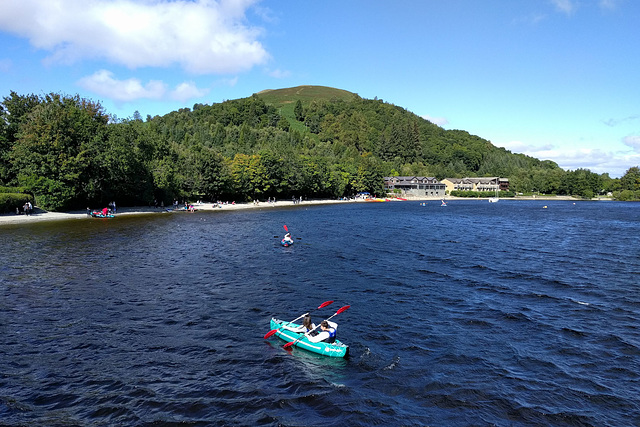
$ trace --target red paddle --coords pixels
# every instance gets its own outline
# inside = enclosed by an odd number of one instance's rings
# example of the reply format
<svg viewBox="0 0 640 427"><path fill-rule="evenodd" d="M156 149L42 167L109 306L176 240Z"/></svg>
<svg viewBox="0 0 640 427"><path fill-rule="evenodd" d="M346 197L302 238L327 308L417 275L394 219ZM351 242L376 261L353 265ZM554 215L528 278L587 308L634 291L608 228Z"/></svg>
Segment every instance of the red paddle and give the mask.
<svg viewBox="0 0 640 427"><path fill-rule="evenodd" d="M284 228L286 232L289 232L287 225L284 225Z"/></svg>
<svg viewBox="0 0 640 427"><path fill-rule="evenodd" d="M276 329L270 330L266 335L265 333L264 339L267 339L279 331L284 325L282 325L282 326ZM323 308L333 303L335 301L326 301L323 303L315 309L310 312ZM291 321L287 323L287 325L292 323L310 313L306 313Z"/></svg>
<svg viewBox="0 0 640 427"><path fill-rule="evenodd" d="M339 314L345 311L349 308L350 308L350 305L346 305L348 306L344 306L337 310L337 312L333 315L326 319L327 321ZM283 347L284 348L288 348L294 345L304 337L306 335L302 335L301 337L294 341L286 343ZM320 326L316 326L313 330L308 333L310 333L317 329Z"/></svg>

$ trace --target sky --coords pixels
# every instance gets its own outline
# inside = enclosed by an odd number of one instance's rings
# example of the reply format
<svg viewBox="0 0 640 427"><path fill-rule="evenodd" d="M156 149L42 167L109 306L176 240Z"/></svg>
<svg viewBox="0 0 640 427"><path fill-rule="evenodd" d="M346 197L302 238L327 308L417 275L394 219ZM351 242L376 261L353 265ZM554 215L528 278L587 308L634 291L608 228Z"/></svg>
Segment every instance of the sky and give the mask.
<svg viewBox="0 0 640 427"><path fill-rule="evenodd" d="M366 99L378 99L402 107L447 129L465 130L513 152L553 161L566 170L582 168L619 177L640 161L640 0L177 0L3 0L0 15L0 96L56 93L76 95L101 103L106 112L121 119L131 118L137 110L143 117L161 115L199 103L210 104L246 97L263 90L308 85L329 86L353 92Z"/></svg>

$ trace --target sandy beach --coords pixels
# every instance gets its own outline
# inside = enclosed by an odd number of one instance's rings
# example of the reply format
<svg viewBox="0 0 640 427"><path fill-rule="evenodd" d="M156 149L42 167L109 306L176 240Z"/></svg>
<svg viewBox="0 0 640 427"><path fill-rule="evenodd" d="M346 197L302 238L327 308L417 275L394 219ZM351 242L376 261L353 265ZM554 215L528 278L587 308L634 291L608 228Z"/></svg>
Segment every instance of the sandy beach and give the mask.
<svg viewBox="0 0 640 427"><path fill-rule="evenodd" d="M332 204L364 202L364 199L348 200L334 200L325 199L305 201L295 204L291 201L261 202L257 204L253 203L243 203L214 205L213 203L193 203L194 208L198 211L225 211L247 209L265 209L281 207L302 206L306 206L324 204ZM78 219L79 220L96 220L89 215L86 210L66 212L50 212L42 210L36 207L33 214L28 216L22 214L18 215L13 213L3 214L0 215L0 225L17 224L24 224L43 221ZM162 214L172 210L171 206L167 207L127 207L117 208L116 216L148 214ZM184 205L180 205L178 210L184 210Z"/></svg>
<svg viewBox="0 0 640 427"><path fill-rule="evenodd" d="M334 199L322 199L305 201L295 204L291 201L286 201L251 203L243 203L215 205L209 202L197 203L192 204L199 211L223 211L247 209L264 209L294 206L298 207L323 204L361 203L367 200L361 199L338 200ZM12 213L6 214L0 214L0 226L11 224L23 224L42 221L63 220L75 219L80 220L89 220L93 219L86 210L66 212L50 212L42 210L36 207L34 214L27 216L23 214L17 215ZM169 207L127 207L117 208L117 216L148 214L160 214L165 213L173 208ZM518 197L512 200L579 200L568 196L539 196L537 197ZM405 202L414 202L440 200L440 198L415 198L410 198ZM447 196L446 201L459 200L471 200L486 201L486 198L471 199ZM180 209L184 210L184 205L180 205Z"/></svg>

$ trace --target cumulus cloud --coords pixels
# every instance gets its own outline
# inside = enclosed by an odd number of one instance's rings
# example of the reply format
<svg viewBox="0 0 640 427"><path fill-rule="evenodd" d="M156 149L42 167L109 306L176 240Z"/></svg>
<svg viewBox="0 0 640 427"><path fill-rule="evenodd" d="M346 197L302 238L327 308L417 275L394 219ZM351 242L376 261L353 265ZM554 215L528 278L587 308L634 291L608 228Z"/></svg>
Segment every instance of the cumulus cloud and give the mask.
<svg viewBox="0 0 640 427"><path fill-rule="evenodd" d="M447 119L443 117L434 117L427 115L422 115L421 117L426 120L430 121L430 122L439 126L443 126L449 123L448 119Z"/></svg>
<svg viewBox="0 0 640 427"><path fill-rule="evenodd" d="M167 89L165 84L157 80L152 80L144 85L139 79L133 78L123 80L119 80L115 78L113 73L107 70L100 70L90 76L85 77L79 80L78 84L85 89L89 90L102 96L108 97L117 101L127 102L139 99L151 99L158 100L163 98Z"/></svg>
<svg viewBox="0 0 640 427"><path fill-rule="evenodd" d="M183 82L176 87L170 94L170 98L174 100L183 102L195 98L199 98L207 94L210 91L207 89L201 89L196 86L194 82Z"/></svg>
<svg viewBox="0 0 640 427"><path fill-rule="evenodd" d="M129 102L141 99L158 100L170 99L184 102L190 99L201 97L208 93L208 89L200 89L192 82L184 82L180 84L174 89L169 91L167 85L161 81L157 80L151 80L143 84L139 79L133 78L122 80L117 79L112 72L105 70L101 70L91 75L83 78L77 82L80 86L97 94L121 102Z"/></svg>
<svg viewBox="0 0 640 427"><path fill-rule="evenodd" d="M269 56L259 40L261 29L246 25L245 13L257 0L62 0L52 1L30 0L4 0L0 17L0 29L27 38L34 47L52 52L47 61L53 63L73 63L87 58L104 59L133 69L140 67L167 67L176 65L193 74L232 73L247 70L258 64L264 64Z"/></svg>

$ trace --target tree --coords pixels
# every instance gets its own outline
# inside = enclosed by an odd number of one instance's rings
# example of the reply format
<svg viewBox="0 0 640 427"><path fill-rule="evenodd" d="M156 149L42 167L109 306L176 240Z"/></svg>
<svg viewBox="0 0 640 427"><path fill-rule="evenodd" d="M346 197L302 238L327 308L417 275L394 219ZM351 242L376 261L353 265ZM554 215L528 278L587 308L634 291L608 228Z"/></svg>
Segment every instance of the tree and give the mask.
<svg viewBox="0 0 640 427"><path fill-rule="evenodd" d="M91 186L87 186L95 175L91 160L104 144L104 140L108 118L100 105L79 97L66 97L56 94L45 95L43 102L32 109L27 118L21 123L11 155L13 171L20 185L30 188L35 194L37 203L42 207L54 210L76 208L85 205L88 199L92 196L89 191Z"/></svg>
<svg viewBox="0 0 640 427"><path fill-rule="evenodd" d="M628 169L625 174L620 180L621 187L623 190L627 190L636 191L640 190L640 168L637 166Z"/></svg>
<svg viewBox="0 0 640 427"><path fill-rule="evenodd" d="M294 110L295 119L300 122L304 121L304 112L302 104L300 100L297 100Z"/></svg>
<svg viewBox="0 0 640 427"><path fill-rule="evenodd" d="M90 197L95 203L103 205L107 202L114 200L123 205L149 202L153 197L153 175L149 169L147 160L150 149L146 133L146 128L139 121L125 121L109 125L107 129L107 137L103 146L96 149L96 154L92 159L93 167L96 171L90 183L94 187L89 191Z"/></svg>
<svg viewBox="0 0 640 427"><path fill-rule="evenodd" d="M11 91L9 96L3 98L3 102L0 106L0 182L8 184L15 180L15 175L12 170L10 151L16 140L20 125L26 121L29 113L37 106L41 103L41 99L36 95L33 94L24 96L19 95L15 92Z"/></svg>
<svg viewBox="0 0 640 427"><path fill-rule="evenodd" d="M261 198L264 194L270 190L269 181L264 167L261 162L260 156L256 155L236 154L231 164L231 176L235 193L244 199L252 199Z"/></svg>

